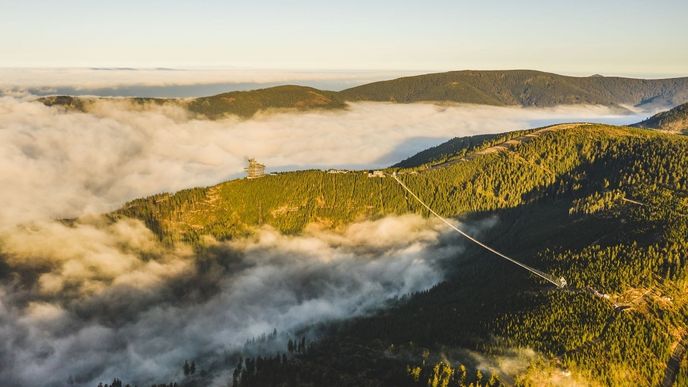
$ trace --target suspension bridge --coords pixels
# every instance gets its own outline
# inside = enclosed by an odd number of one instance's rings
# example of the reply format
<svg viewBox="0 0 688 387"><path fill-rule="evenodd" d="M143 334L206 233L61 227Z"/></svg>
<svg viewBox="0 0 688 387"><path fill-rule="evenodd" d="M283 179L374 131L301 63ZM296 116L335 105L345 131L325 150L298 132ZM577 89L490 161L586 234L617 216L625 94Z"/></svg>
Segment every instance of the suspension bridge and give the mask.
<svg viewBox="0 0 688 387"><path fill-rule="evenodd" d="M502 253L483 243L460 229L447 219L443 217L436 212L402 182L399 178L396 173L392 173L391 177L407 192L419 203L433 215L444 223L467 239L488 251L522 268L560 288L566 287L567 281L562 277L557 277L544 272L527 265Z"/></svg>

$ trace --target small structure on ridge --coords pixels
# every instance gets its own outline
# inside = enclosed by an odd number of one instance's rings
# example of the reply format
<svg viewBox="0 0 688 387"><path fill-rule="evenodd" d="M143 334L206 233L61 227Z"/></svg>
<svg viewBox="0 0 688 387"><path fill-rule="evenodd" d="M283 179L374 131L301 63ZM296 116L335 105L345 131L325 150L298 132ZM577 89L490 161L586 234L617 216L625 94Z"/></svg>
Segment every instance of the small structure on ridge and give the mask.
<svg viewBox="0 0 688 387"><path fill-rule="evenodd" d="M265 174L265 165L257 162L253 157L248 160L248 166L244 169L247 173L247 179L253 179L263 177Z"/></svg>

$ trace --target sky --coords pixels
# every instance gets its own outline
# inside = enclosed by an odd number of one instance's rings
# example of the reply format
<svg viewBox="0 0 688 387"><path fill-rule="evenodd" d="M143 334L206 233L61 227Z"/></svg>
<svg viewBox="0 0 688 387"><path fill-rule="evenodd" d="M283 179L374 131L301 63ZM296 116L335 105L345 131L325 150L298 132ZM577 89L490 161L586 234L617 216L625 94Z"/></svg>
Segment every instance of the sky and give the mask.
<svg viewBox="0 0 688 387"><path fill-rule="evenodd" d="M687 24L688 4L685 0L645 1L588 0L570 1L468 1L446 0L422 1L228 1L138 0L102 1L80 0L47 1L31 0L14 1L0 0L0 67L42 67L231 68L312 70L375 70L436 71L466 69L497 69L528 68L574 75L602 74L647 77L688 76Z"/></svg>

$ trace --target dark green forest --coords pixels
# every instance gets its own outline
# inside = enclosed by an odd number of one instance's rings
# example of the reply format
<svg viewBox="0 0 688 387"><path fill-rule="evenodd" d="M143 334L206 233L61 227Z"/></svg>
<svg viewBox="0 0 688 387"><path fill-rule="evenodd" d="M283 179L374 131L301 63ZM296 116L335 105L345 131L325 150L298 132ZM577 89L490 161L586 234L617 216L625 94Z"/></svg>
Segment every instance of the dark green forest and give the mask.
<svg viewBox="0 0 688 387"><path fill-rule="evenodd" d="M234 386L451 386L541 385L565 383L630 386L659 385L665 382L675 345L688 337L688 138L633 128L586 124L569 124L456 141L384 172L396 172L405 183L439 213L468 224L489 218L499 219L496 225L483 233L482 238L495 248L549 273L567 278L569 286L560 290L473 245L446 265L447 279L430 290L389 301L388 307L371 315L320 326L318 336L296 348L235 359L226 366L234 371ZM198 188L136 200L109 215L113 218L132 217L143 220L166 244L189 243L202 250L207 235L222 240L250 235L258 226L269 225L287 234L299 234L310 222L337 229L355 221L411 212L429 215L390 177L371 177L361 170L337 174L313 170L272 175L252 180L238 179L207 188ZM688 386L688 366L684 358L677 368L676 386ZM186 385L203 385L197 378Z"/></svg>
<svg viewBox="0 0 688 387"><path fill-rule="evenodd" d="M345 90L340 93L348 100L386 101L404 103L424 101L445 101L491 105L552 106L566 104L598 104L611 106L627 104L633 105L652 104L675 105L685 100L685 92L686 78L680 78L657 80L644 80L627 78L595 76L583 77L574 77L530 70L485 71L465 70L406 77L387 81L375 82Z"/></svg>

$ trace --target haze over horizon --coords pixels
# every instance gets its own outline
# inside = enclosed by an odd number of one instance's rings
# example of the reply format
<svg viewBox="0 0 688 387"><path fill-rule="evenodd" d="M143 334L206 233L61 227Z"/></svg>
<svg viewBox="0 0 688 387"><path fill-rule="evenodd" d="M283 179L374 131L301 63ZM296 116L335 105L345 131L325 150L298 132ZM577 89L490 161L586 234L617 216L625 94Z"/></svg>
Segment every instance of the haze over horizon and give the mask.
<svg viewBox="0 0 688 387"><path fill-rule="evenodd" d="M437 1L420 4L381 1L370 4L358 1L345 5L306 1L291 2L269 1L260 5L214 1L205 2L203 7L181 1L135 3L130 0L110 3L75 0L60 3L31 0L22 2L0 1L3 11L0 15L0 68L41 68L160 68L282 69L291 71L356 70L388 71L401 74L469 69L532 69L571 75L601 74L650 78L688 75L688 51L681 50L688 28L681 18L688 13L688 4L680 1L665 1L660 8L649 2L631 1L622 3L586 1L571 3L557 1L544 4L532 1L509 4L494 2Z"/></svg>

